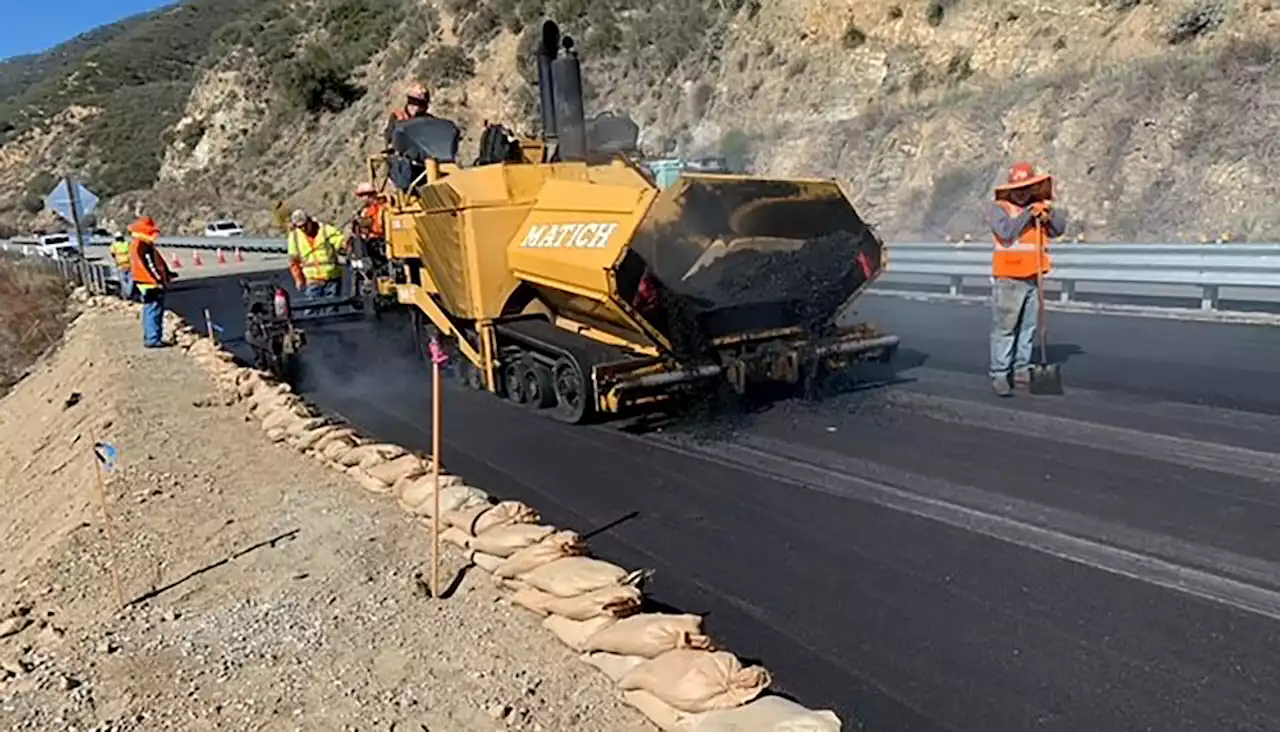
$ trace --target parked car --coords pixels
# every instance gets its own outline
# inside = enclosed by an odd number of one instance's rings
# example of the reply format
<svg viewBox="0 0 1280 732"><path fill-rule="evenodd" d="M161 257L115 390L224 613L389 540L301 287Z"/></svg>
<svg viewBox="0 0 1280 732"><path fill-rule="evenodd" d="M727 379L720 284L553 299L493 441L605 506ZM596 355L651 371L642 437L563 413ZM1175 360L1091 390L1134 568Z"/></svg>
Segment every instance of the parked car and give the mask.
<svg viewBox="0 0 1280 732"><path fill-rule="evenodd" d="M58 233L41 236L36 250L39 255L47 258L71 261L80 260L80 248L74 239L68 233Z"/></svg>
<svg viewBox="0 0 1280 732"><path fill-rule="evenodd" d="M203 236L210 237L239 237L244 236L244 231L240 224L231 220L221 220L208 223L204 229Z"/></svg>

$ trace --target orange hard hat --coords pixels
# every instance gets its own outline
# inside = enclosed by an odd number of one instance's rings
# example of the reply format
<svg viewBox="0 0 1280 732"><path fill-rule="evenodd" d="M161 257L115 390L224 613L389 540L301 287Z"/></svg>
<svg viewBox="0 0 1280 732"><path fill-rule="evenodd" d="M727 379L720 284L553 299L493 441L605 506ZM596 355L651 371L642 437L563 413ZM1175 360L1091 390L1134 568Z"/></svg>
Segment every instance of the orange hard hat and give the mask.
<svg viewBox="0 0 1280 732"><path fill-rule="evenodd" d="M130 233L136 238L151 242L155 242L158 239L160 232L154 219L148 216L138 217L128 228Z"/></svg>
<svg viewBox="0 0 1280 732"><path fill-rule="evenodd" d="M430 100L429 92L423 83L414 83L406 90L406 96L409 102L416 103L426 106Z"/></svg>
<svg viewBox="0 0 1280 732"><path fill-rule="evenodd" d="M368 196L376 194L376 190L371 183L367 182L361 182L356 185L354 192L355 196Z"/></svg>
<svg viewBox="0 0 1280 732"><path fill-rule="evenodd" d="M1049 180L1052 176L1037 173L1033 165L1027 162L1018 162L1011 166L1006 183L997 187L997 191L1003 191L1034 186Z"/></svg>

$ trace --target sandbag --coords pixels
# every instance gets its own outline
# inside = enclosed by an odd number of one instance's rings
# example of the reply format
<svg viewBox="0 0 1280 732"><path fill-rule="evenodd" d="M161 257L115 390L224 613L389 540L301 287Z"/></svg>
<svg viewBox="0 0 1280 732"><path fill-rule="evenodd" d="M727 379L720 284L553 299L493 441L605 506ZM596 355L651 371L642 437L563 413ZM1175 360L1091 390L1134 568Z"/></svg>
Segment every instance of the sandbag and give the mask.
<svg viewBox="0 0 1280 732"><path fill-rule="evenodd" d="M531 545L544 539L555 531L554 527L532 524L512 524L495 528L476 537L471 545L478 550L505 558L510 556L520 549Z"/></svg>
<svg viewBox="0 0 1280 732"><path fill-rule="evenodd" d="M617 618L624 618L639 612L643 599L640 589L632 585L623 584L606 587L571 598L554 598L545 604L548 612L575 620L585 620L602 615Z"/></svg>
<svg viewBox="0 0 1280 732"><path fill-rule="evenodd" d="M369 474L389 485L393 485L403 478L408 477L416 478L426 473L426 467L418 456L410 454L406 454L389 461L372 467L366 465L364 460L360 465L367 470Z"/></svg>
<svg viewBox="0 0 1280 732"><path fill-rule="evenodd" d="M353 448L355 443L348 439L354 436L354 429L344 426L336 426L336 429L326 434L317 441L314 446L317 450L322 452L331 444L335 441L346 440Z"/></svg>
<svg viewBox="0 0 1280 732"><path fill-rule="evenodd" d="M571 598L561 598L507 579L505 586L516 591L510 597L512 602L541 615L555 614L569 619L583 621L603 616L618 618L627 617L638 612L642 602L642 595L639 589L630 585L614 585Z"/></svg>
<svg viewBox="0 0 1280 732"><path fill-rule="evenodd" d="M282 428L275 428L266 432L266 437L272 442L276 443L283 442L287 437L286 431Z"/></svg>
<svg viewBox="0 0 1280 732"><path fill-rule="evenodd" d="M622 655L604 652L590 652L580 656L581 660L599 670L608 678L615 683L633 668L648 659L640 657Z"/></svg>
<svg viewBox="0 0 1280 732"><path fill-rule="evenodd" d="M437 480L429 472L423 476L416 478L407 482L402 490L397 494L397 498L406 505L417 506L423 501L429 499L433 493L433 488ZM441 474L438 479L438 483L441 489L452 487L464 483L458 476Z"/></svg>
<svg viewBox="0 0 1280 732"><path fill-rule="evenodd" d="M561 558L571 556L580 556L586 554L586 545L576 532L566 530L556 532L536 543L516 551L494 570L495 577L506 579L515 578L544 565Z"/></svg>
<svg viewBox="0 0 1280 732"><path fill-rule="evenodd" d="M322 455L328 460L334 463L339 467L343 467L342 462L349 452L356 447L348 440L342 439L329 442L322 451Z"/></svg>
<svg viewBox="0 0 1280 732"><path fill-rule="evenodd" d="M627 571L608 562L584 556L572 556L559 559L536 568L522 575L521 579L531 587L562 598L575 597L605 587L623 582L628 575Z"/></svg>
<svg viewBox="0 0 1280 732"><path fill-rule="evenodd" d="M685 648L704 650L711 649L711 641L702 631L702 619L699 615L681 614L642 613L623 619L589 639L584 645L583 651L602 651L617 654L651 659L668 651Z"/></svg>
<svg viewBox="0 0 1280 732"><path fill-rule="evenodd" d="M475 535L484 533L491 529L502 526L520 523L527 524L537 524L541 517L534 509L519 501L501 501L480 514L475 521L470 534Z"/></svg>
<svg viewBox="0 0 1280 732"><path fill-rule="evenodd" d="M689 724L692 719L693 715L680 711L648 692L634 690L623 692L622 697L624 702L636 709L662 732L689 732Z"/></svg>
<svg viewBox="0 0 1280 732"><path fill-rule="evenodd" d="M467 507L442 513L442 520L449 525L459 529L471 536L475 536L474 526L477 519L492 508L491 504L486 503Z"/></svg>
<svg viewBox="0 0 1280 732"><path fill-rule="evenodd" d="M340 462L347 467L362 465L367 458L377 457L380 462L397 458L405 454L404 449L400 446L383 443L372 443L359 446L350 451Z"/></svg>
<svg viewBox="0 0 1280 732"><path fill-rule="evenodd" d="M262 421L262 429L269 432L275 429L282 429L286 430L293 421L303 416L297 412L297 406L291 406L278 409L266 415Z"/></svg>
<svg viewBox="0 0 1280 732"><path fill-rule="evenodd" d="M562 642L575 651L582 651L582 644L593 635L618 621L610 616L601 616L584 621L571 620L557 615L550 615L542 623L543 627L550 631Z"/></svg>
<svg viewBox="0 0 1280 732"><path fill-rule="evenodd" d="M495 567L503 561L503 558L481 552L472 551L469 555L469 560L476 566L486 571L491 573Z"/></svg>
<svg viewBox="0 0 1280 732"><path fill-rule="evenodd" d="M341 429L339 425L322 425L297 436L296 441L294 444L300 450L307 451L315 448L322 438L331 433Z"/></svg>
<svg viewBox="0 0 1280 732"><path fill-rule="evenodd" d="M292 400L301 399L293 394L287 384L281 383L259 388L249 400L249 406L252 411L264 410L275 404L282 404Z"/></svg>
<svg viewBox="0 0 1280 732"><path fill-rule="evenodd" d="M287 431L290 436L300 436L305 433L323 426L327 423L327 419L323 417L305 417L292 421L287 427Z"/></svg>
<svg viewBox="0 0 1280 732"><path fill-rule="evenodd" d="M619 688L625 691L645 691L680 711L693 713L735 708L759 696L772 682L771 674L761 666L743 667L735 655L726 651L678 649L664 653L637 666L618 681Z"/></svg>
<svg viewBox="0 0 1280 732"><path fill-rule="evenodd" d="M430 489L430 481L428 476L411 483L402 493L400 504L403 509L414 515L430 518L435 507L434 494ZM460 483L441 488L439 501L442 515L449 511L457 510L468 505L473 505L488 502L488 495L479 489ZM425 491L419 487L422 482L428 483ZM411 499L420 499L415 503Z"/></svg>
<svg viewBox="0 0 1280 732"><path fill-rule="evenodd" d="M440 537L441 541L447 542L463 549L467 549L471 537L470 537L460 530L454 527L450 527L441 531Z"/></svg>
<svg viewBox="0 0 1280 732"><path fill-rule="evenodd" d="M348 468L348 475L352 477L362 488L372 493L382 495L390 492L390 486L373 476L358 466Z"/></svg>
<svg viewBox="0 0 1280 732"><path fill-rule="evenodd" d="M694 716L688 732L841 732L842 722L834 712L827 710L814 711L777 695L765 695L737 708L704 713Z"/></svg>

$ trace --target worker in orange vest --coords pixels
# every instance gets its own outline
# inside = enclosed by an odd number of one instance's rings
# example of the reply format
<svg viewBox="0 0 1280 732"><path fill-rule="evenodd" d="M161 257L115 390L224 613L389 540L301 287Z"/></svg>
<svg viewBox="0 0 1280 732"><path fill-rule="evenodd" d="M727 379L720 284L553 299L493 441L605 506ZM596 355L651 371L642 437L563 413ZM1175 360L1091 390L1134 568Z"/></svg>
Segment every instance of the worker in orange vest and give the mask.
<svg viewBox="0 0 1280 732"><path fill-rule="evenodd" d="M1065 214L1053 202L1053 178L1048 175L1038 174L1030 163L1020 162L1011 167L1006 183L996 187L989 214L994 243L992 267L993 287L993 323L990 340L990 375L994 392L1003 398L1012 395L1011 374L1014 385L1025 388L1030 383L1030 369L1037 324L1037 299L1039 295L1039 278L1050 271L1051 261L1047 251L1050 239L1065 234Z"/></svg>
<svg viewBox="0 0 1280 732"><path fill-rule="evenodd" d="M405 104L401 107L393 110L384 132L385 143L390 146L397 123L412 119L431 116L429 112L430 94L426 87L420 83L414 83L406 91Z"/></svg>
<svg viewBox="0 0 1280 732"><path fill-rule="evenodd" d="M361 182L356 186L354 194L360 201L360 208L353 221L353 233L363 239L385 239L385 233L382 213L384 204L373 185L368 182Z"/></svg>
<svg viewBox="0 0 1280 732"><path fill-rule="evenodd" d="M167 264L159 252L156 245L160 232L153 218L146 216L136 219L128 228L132 240L130 244L130 265L133 284L139 293L143 304L142 322L144 346L148 348L158 348L168 345L163 340L163 320L166 290L173 277Z"/></svg>

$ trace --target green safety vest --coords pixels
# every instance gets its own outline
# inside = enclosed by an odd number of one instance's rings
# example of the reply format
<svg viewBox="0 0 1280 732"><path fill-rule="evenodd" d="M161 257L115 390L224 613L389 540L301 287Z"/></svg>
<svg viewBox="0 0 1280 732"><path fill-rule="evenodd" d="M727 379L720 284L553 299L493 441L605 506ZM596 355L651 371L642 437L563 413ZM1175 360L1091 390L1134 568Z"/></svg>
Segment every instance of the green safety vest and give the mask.
<svg viewBox="0 0 1280 732"><path fill-rule="evenodd" d="M130 246L128 241L117 241L112 242L110 247L110 251L116 264L117 268L122 270L127 269L131 266L130 253Z"/></svg>
<svg viewBox="0 0 1280 732"><path fill-rule="evenodd" d="M321 224L314 240L309 239L299 228L291 230L288 240L288 255L290 259L297 259L302 263L304 277L308 282L340 280L342 275L338 260L338 253L345 245L345 237L340 230L329 224Z"/></svg>

